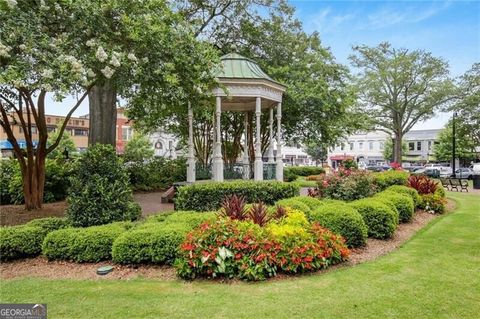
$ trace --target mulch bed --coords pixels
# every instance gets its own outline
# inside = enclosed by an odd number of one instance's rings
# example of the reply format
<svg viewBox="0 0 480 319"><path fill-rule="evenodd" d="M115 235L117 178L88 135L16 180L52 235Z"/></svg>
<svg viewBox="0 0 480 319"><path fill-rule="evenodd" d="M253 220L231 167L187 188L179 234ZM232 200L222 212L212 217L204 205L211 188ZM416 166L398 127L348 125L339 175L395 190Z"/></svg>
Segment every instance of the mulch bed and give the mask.
<svg viewBox="0 0 480 319"><path fill-rule="evenodd" d="M118 279L125 280L137 278L143 278L167 280L177 280L174 267L153 265L128 266L122 265L114 265L114 270L109 274L105 276L100 276L96 274L96 268L110 264L109 262L77 264L79 263L60 261L49 261L44 257L40 256L35 258L19 260L0 264L0 279L9 279L27 277L37 277L51 279ZM399 225L393 237L388 240L384 240L368 239L366 247L357 249L353 249L348 262L337 266L342 267L357 264L372 260L393 251L404 243L409 239L418 231L438 216L422 211L417 211L411 223L403 224ZM447 208L448 212L453 211L455 207L453 201L448 201ZM274 279L281 279L291 277L282 275Z"/></svg>
<svg viewBox="0 0 480 319"><path fill-rule="evenodd" d="M15 225L24 224L34 219L49 217L62 217L65 215L65 211L67 207L66 201L65 201L43 204L41 209L38 209L29 211L25 210L24 205L4 205L0 206L0 226L10 226Z"/></svg>

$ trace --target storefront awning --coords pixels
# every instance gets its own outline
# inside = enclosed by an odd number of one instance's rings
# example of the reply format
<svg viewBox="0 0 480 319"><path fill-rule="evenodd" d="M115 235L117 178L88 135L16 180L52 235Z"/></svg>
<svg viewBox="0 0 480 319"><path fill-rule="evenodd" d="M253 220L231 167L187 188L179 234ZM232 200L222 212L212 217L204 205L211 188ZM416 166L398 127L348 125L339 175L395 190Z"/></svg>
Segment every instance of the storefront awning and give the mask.
<svg viewBox="0 0 480 319"><path fill-rule="evenodd" d="M353 156L345 155L333 155L335 156L331 156L330 159L331 160L343 161L344 160L353 160L354 158Z"/></svg>

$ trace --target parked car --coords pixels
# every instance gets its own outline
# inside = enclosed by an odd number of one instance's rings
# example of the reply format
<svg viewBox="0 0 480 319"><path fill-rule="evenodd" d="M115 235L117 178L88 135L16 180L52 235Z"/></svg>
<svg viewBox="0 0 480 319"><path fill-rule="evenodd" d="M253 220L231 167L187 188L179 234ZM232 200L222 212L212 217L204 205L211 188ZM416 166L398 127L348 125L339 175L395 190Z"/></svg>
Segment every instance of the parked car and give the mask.
<svg viewBox="0 0 480 319"><path fill-rule="evenodd" d="M381 172L386 171L391 169L391 167L389 166L367 166L366 169L367 170L375 172Z"/></svg>
<svg viewBox="0 0 480 319"><path fill-rule="evenodd" d="M473 174L476 175L480 175L480 163L474 163L471 168L472 168Z"/></svg>
<svg viewBox="0 0 480 319"><path fill-rule="evenodd" d="M457 178L468 179L472 179L474 174L474 173L473 169L469 168L460 168L455 171L455 177ZM451 177L453 177L453 174L451 174Z"/></svg>
<svg viewBox="0 0 480 319"><path fill-rule="evenodd" d="M415 172L415 171L420 169L424 169L424 167L422 166L405 166L407 167L403 167L403 169L408 171L411 172Z"/></svg>

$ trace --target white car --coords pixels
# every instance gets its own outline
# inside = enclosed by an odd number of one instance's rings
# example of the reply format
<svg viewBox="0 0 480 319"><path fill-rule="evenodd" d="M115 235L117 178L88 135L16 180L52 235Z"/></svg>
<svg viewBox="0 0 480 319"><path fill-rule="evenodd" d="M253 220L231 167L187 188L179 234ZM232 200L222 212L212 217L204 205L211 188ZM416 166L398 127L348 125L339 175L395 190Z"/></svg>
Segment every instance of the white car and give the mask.
<svg viewBox="0 0 480 319"><path fill-rule="evenodd" d="M480 163L474 163L472 166L472 168L474 175L480 175Z"/></svg>

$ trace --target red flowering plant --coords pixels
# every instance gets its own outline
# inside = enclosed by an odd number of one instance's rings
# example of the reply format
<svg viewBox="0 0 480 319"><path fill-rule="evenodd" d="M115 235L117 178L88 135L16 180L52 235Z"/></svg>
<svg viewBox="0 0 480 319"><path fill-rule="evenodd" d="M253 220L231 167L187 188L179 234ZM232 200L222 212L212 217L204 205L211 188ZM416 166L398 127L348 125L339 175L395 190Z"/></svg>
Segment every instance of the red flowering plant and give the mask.
<svg viewBox="0 0 480 319"><path fill-rule="evenodd" d="M361 170L352 170L341 168L336 172L334 172L330 175L324 175L319 180L316 190L319 196L320 197L350 201L372 196L376 191L374 180L374 176L370 172Z"/></svg>
<svg viewBox="0 0 480 319"><path fill-rule="evenodd" d="M243 222L226 218L211 222L206 222L188 234L186 240L181 246L175 265L179 276L186 279L192 279L199 277L215 278L216 277L237 278L249 280L262 280L276 275L276 252L280 250L279 244L264 237L261 227L250 222Z"/></svg>
<svg viewBox="0 0 480 319"><path fill-rule="evenodd" d="M417 190L420 195L431 194L435 193L437 189L438 183L428 177L424 175L411 175L408 179L408 186L413 188Z"/></svg>
<svg viewBox="0 0 480 319"><path fill-rule="evenodd" d="M402 165L396 162L391 162L390 165L391 168L395 170L403 170L402 166L400 166Z"/></svg>
<svg viewBox="0 0 480 319"><path fill-rule="evenodd" d="M302 212L291 212L281 219L272 221L264 228L250 221L242 221L225 218L212 222L206 222L188 234L186 240L181 246L175 265L179 276L186 279L193 279L199 277L213 278L217 277L236 278L248 280L263 280L275 276L278 271L289 273L299 273L321 269L340 262L347 258L349 252L342 238L321 227L317 224L310 225L305 217L297 216Z"/></svg>

